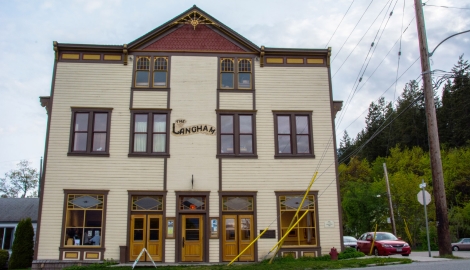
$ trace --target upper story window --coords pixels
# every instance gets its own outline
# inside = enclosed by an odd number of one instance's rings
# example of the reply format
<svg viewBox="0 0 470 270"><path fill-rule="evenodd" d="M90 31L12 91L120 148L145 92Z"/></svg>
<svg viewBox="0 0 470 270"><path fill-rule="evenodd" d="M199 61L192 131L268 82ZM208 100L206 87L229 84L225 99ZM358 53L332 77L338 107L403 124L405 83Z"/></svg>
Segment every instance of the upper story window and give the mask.
<svg viewBox="0 0 470 270"><path fill-rule="evenodd" d="M111 109L78 109L72 108L72 114L71 143L68 155L82 154L86 154L109 155L109 134Z"/></svg>
<svg viewBox="0 0 470 270"><path fill-rule="evenodd" d="M159 88L164 88L168 87L168 57L159 57L161 56L154 57L144 56L140 56L136 58L135 79L135 87L150 88L148 87ZM150 79L152 77L152 81L150 84Z"/></svg>
<svg viewBox="0 0 470 270"><path fill-rule="evenodd" d="M130 152L129 156L137 156L141 155L150 156L168 156L169 152L169 145L168 141L169 133L169 112L165 110L157 111L134 111L130 114L132 118L131 123L132 126L131 131L132 133L130 145Z"/></svg>
<svg viewBox="0 0 470 270"><path fill-rule="evenodd" d="M153 86L156 87L166 87L167 85L167 78L168 62L168 58L166 57L155 57L154 63L153 82Z"/></svg>
<svg viewBox="0 0 470 270"><path fill-rule="evenodd" d="M252 58L220 58L220 89L252 89Z"/></svg>
<svg viewBox="0 0 470 270"><path fill-rule="evenodd" d="M135 78L135 85L138 87L147 87L149 86L149 82L150 62L150 57L138 57L137 60Z"/></svg>
<svg viewBox="0 0 470 270"><path fill-rule="evenodd" d="M238 88L249 89L251 89L251 82L252 60L250 59L238 59Z"/></svg>
<svg viewBox="0 0 470 270"><path fill-rule="evenodd" d="M255 117L253 112L237 112L233 113L229 112L221 112L218 116L218 129L219 135L218 154L220 156L247 156L256 157L256 147L255 124Z"/></svg>
<svg viewBox="0 0 470 270"><path fill-rule="evenodd" d="M276 157L314 157L313 150L311 119L311 112L274 112L275 132L275 139L276 137L275 145Z"/></svg>

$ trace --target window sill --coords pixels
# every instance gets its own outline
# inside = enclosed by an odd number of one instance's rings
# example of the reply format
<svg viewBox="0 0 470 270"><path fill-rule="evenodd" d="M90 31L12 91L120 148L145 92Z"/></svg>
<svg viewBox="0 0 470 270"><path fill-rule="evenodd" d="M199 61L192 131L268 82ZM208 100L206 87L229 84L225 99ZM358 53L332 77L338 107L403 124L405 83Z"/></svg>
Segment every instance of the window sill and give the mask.
<svg viewBox="0 0 470 270"><path fill-rule="evenodd" d="M315 157L315 155L314 154L311 154L307 155L275 155L274 158L277 159L287 159L291 158L296 159L309 158L314 159Z"/></svg>
<svg viewBox="0 0 470 270"><path fill-rule="evenodd" d="M130 153L129 152L128 157L142 157L159 158L166 158L170 157L170 155L165 153L163 154L155 154L139 153Z"/></svg>
<svg viewBox="0 0 470 270"><path fill-rule="evenodd" d="M81 153L77 152L69 152L68 151L67 156L86 156L91 157L89 156L100 157L108 157L111 155L108 153L101 153L85 152Z"/></svg>
<svg viewBox="0 0 470 270"><path fill-rule="evenodd" d="M255 154L253 155L231 155L223 154L220 154L216 155L216 158L234 158L241 159L239 158L244 159L244 158L247 159L257 159L258 157L259 156Z"/></svg>
<svg viewBox="0 0 470 270"><path fill-rule="evenodd" d="M241 88L237 89L231 88L217 88L217 90L221 91L225 91L230 92L228 91L236 92L240 92L255 91L255 89Z"/></svg>
<svg viewBox="0 0 470 270"><path fill-rule="evenodd" d="M131 87L131 90L134 91L168 91L171 89L168 87Z"/></svg>

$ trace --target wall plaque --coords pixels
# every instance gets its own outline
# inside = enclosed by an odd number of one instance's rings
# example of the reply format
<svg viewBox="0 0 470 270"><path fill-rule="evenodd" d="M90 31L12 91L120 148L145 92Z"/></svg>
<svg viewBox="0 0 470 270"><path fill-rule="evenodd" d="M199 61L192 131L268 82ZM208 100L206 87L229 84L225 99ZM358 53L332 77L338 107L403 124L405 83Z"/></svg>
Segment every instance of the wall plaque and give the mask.
<svg viewBox="0 0 470 270"><path fill-rule="evenodd" d="M275 238L275 230L268 230L259 238ZM264 231L262 230L261 229L259 233L261 234Z"/></svg>

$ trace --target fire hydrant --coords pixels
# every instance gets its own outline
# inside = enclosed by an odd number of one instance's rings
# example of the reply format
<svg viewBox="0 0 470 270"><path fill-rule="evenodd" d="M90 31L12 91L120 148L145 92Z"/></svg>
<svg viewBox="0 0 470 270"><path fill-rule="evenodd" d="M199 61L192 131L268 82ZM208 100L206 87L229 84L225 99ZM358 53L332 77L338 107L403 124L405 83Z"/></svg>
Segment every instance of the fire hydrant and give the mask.
<svg viewBox="0 0 470 270"><path fill-rule="evenodd" d="M338 260L338 253L336 249L337 248L332 247L334 248L331 248L331 250L329 254L330 254L331 260Z"/></svg>

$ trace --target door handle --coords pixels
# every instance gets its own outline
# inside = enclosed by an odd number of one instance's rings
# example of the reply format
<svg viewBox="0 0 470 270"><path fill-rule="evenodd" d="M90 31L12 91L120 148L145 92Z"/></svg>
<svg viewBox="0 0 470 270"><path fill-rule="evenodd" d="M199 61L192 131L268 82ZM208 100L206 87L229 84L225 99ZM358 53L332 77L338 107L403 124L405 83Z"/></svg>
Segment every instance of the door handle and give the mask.
<svg viewBox="0 0 470 270"><path fill-rule="evenodd" d="M183 249L185 245L185 240L183 236Z"/></svg>

